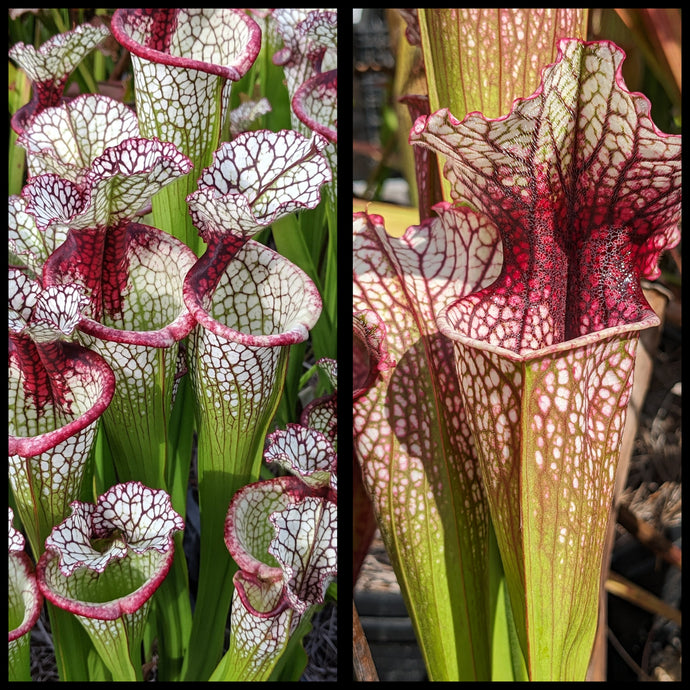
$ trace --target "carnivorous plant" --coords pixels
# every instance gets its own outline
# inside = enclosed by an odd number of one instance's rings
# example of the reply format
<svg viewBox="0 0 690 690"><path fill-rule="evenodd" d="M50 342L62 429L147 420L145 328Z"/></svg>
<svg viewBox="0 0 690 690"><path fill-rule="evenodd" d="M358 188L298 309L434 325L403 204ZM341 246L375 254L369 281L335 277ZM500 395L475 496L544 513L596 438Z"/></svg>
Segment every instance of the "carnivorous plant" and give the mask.
<svg viewBox="0 0 690 690"><path fill-rule="evenodd" d="M117 10L111 23L114 36L131 54L135 91L134 107L97 93L62 98L71 70L108 32L92 26L57 37L37 51L46 69L32 70L36 49L16 47L10 54L41 83L33 85L38 102L15 119L28 173L20 194L10 196L10 479L15 519L27 536L48 606L60 680L144 680L154 667L158 680L208 680L221 659L239 669L253 667L251 650L226 646L228 627L242 637L229 612L236 566L224 543L224 519L234 495L260 480L261 456L279 406L282 425L296 423L307 408L331 429L335 422L298 394L305 367L319 356L305 347L324 304L335 313L333 275L323 297L305 269L326 285L314 266L328 239L325 218L331 220L331 250L336 246L334 200L319 191L334 178L323 149L334 141L333 99L328 100L327 137L293 130L289 122L270 130L266 125L274 113L292 110L287 90L272 89L271 79L286 79L279 65L268 76L262 68L283 41L267 43L249 11L232 9ZM335 577L335 505L330 488L311 487L297 510L306 531L329 529L329 574L318 591L299 615L322 606L328 581ZM312 211L312 238L305 268L268 246L280 232L278 219ZM272 653L268 676L299 678L306 662L301 644L309 622L296 626L297 616ZM303 572L294 571L290 549L282 539L288 597L300 590ZM335 349L335 332L324 329L318 349ZM27 599L31 588L19 582L11 600ZM262 18L274 34L272 10ZM303 88L304 103L319 84ZM244 92L230 91L230 82L241 82ZM39 96L53 84L56 96ZM199 581L193 567L200 550Z"/></svg>
<svg viewBox="0 0 690 690"><path fill-rule="evenodd" d="M441 156L452 199L432 207L436 214L394 239L386 233L383 218L355 213L355 311L373 311L385 328L386 346L396 365L368 376L368 389L355 402L355 442L364 481L390 548L432 679L491 678L492 646L501 610L514 628L513 675L534 680L585 680L596 627L602 553L639 330L659 323L641 292L640 278L658 276L658 254L678 242L680 209L680 136L662 134L651 121L649 100L627 90L621 75L622 51L611 42L559 41L557 61L544 69L534 95L514 101L510 113L498 117L472 112L459 119L445 108L416 120L409 141ZM489 577L492 525L507 582L507 602Z"/></svg>

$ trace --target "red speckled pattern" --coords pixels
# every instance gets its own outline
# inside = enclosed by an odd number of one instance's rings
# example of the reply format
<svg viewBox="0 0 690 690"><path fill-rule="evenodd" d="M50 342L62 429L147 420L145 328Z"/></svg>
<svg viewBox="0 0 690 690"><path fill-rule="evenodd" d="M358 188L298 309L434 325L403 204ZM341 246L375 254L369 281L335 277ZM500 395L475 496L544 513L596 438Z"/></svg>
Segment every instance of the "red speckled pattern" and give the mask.
<svg viewBox="0 0 690 690"><path fill-rule="evenodd" d="M504 263L500 278L490 287L457 305L456 326L469 336L521 354L608 327L617 327L650 315L636 278L656 277L659 252L677 243L680 208L680 137L659 133L649 116L649 102L643 96L627 92L619 71L624 54L609 42L586 43L568 39L560 43L559 62L544 70L542 84L531 98L516 101L510 115L490 121L473 112L460 123L445 109L416 121L409 140L448 157L444 172L452 184L454 199L468 202L492 221L499 230L504 248Z"/></svg>

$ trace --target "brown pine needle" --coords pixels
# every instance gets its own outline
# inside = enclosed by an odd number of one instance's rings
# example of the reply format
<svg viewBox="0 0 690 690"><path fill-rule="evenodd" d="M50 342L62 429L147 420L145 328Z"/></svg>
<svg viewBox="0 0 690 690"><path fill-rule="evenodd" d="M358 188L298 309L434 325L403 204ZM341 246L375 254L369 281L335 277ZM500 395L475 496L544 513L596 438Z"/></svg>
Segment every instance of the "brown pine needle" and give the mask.
<svg viewBox="0 0 690 690"><path fill-rule="evenodd" d="M682 626L681 619L681 612L645 590L614 572L611 571L605 585L606 591L628 601L649 612L660 615Z"/></svg>
<svg viewBox="0 0 690 690"><path fill-rule="evenodd" d="M364 632L361 625L355 605L353 600L353 663L355 680L360 681L370 681L377 682L379 679Z"/></svg>

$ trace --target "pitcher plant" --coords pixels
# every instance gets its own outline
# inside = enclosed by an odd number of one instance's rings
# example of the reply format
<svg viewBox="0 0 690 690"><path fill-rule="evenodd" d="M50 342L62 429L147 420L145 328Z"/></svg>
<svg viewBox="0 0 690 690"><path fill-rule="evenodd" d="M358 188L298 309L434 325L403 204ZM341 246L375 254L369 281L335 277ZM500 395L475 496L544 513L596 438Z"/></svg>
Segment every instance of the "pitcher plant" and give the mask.
<svg viewBox="0 0 690 690"><path fill-rule="evenodd" d="M283 396L292 402L280 410L283 424L296 423L309 400L297 397L311 352L302 348L288 373L290 346L306 342L325 302L305 270L268 246L279 233L278 219L314 210L314 227L336 217L319 191L334 178L323 150L335 137L331 98L329 140L317 132L308 137L285 126L273 131L264 127L275 106L291 109L287 90L272 95L268 81L252 65L283 44L265 45L255 15L270 24L272 11L164 10L116 10L112 20L113 34L132 55L136 108L97 93L61 98L73 66L109 34L102 27L67 31L38 50L47 67L37 70L37 48L17 45L10 54L35 82L35 90L57 87L17 118L18 145L25 150L28 179L9 201L10 261L10 475L13 505L38 563L39 583L47 600L61 680L144 680L153 667L159 680L208 680L219 662L248 652L226 644L234 563L223 541L225 516L234 494L259 480L264 444ZM299 677L307 662L301 644L308 625L289 627L271 658L272 678ZM188 571L189 545L183 546L186 511L199 478L201 576L196 588ZM242 95L243 109L229 82L266 91ZM324 513L314 505L302 522L319 526ZM317 227L312 250L318 254L327 234ZM153 525L167 520L172 528L154 539ZM321 342L321 346L336 349L333 330ZM328 287L328 309L335 312L333 284Z"/></svg>
<svg viewBox="0 0 690 690"><path fill-rule="evenodd" d="M37 583L33 563L24 549L26 539L13 525L14 511L9 507L8 589L8 679L12 681L30 681L30 632L39 618L43 602L43 598Z"/></svg>
<svg viewBox="0 0 690 690"><path fill-rule="evenodd" d="M262 130L241 134L232 142L221 146L199 180L199 189L187 198L193 220L208 248L184 279L185 302L199 324L191 340L189 357L199 419L199 495L202 525L200 590L195 617L200 627L194 639L207 639L204 645L207 651L212 639L218 639L230 606L230 590L220 596L204 583L231 578L232 562L218 537L227 511L221 496L231 496L242 486L258 479L263 441L278 404L290 345L306 340L321 311L321 299L310 279L289 260L249 238L279 218L319 203L319 187L330 179L330 170L320 151L327 142L317 134L310 140L289 129L278 133ZM201 657L210 663L212 653Z"/></svg>
<svg viewBox="0 0 690 690"><path fill-rule="evenodd" d="M680 194L680 136L662 134L651 121L649 100L627 90L621 74L622 51L612 43L559 40L557 61L542 71L540 85L530 98L517 98L508 115L469 113L458 119L446 108L416 120L409 141L440 155L452 202L434 205L435 214L397 239L387 235L382 217L355 214L355 311L375 311L396 366L368 379L369 390L355 401L355 442L364 481L373 502L433 680L497 676L498 634L504 637L512 668L505 670L510 677L537 680L585 680L596 628L603 549L639 331L659 322L640 290L640 279L658 277L658 255L679 242ZM490 526L494 530L507 585L507 599L488 575L494 552Z"/></svg>
<svg viewBox="0 0 690 690"><path fill-rule="evenodd" d="M261 44L261 31L255 21L240 9L118 9L113 16L112 30L118 41L131 52L140 127L143 135L174 143L193 162L193 173L153 201L155 225L177 237L199 254L198 237L190 222L184 200L193 191L201 170L210 164L212 154L221 142L221 129L225 118L229 118L230 84L239 80L249 69L257 58Z"/></svg>
<svg viewBox="0 0 690 690"><path fill-rule="evenodd" d="M115 376L101 356L70 340L88 300L74 284L42 288L40 283L16 268L10 270L9 297L9 477L17 512L36 560L43 551L43 544L52 527L67 515L70 503L79 498L98 421L114 396Z"/></svg>
<svg viewBox="0 0 690 690"><path fill-rule="evenodd" d="M230 650L212 677L213 680L268 680L284 647L289 643L291 632L308 624L315 607L323 602L327 588L337 573L337 538L336 451L329 438L315 428L295 424L286 430L279 430L268 436L264 460L283 466L290 474L245 486L235 496L229 507L225 524L225 543L240 569L235 573Z"/></svg>
<svg viewBox="0 0 690 690"><path fill-rule="evenodd" d="M142 680L142 669L138 657L151 597L168 572L174 555L173 533L184 528L184 521L172 508L169 497L163 490L151 490L137 481L113 486L93 504L73 501L71 515L53 529L46 541L46 549L37 565L38 582L43 595L55 605L73 613L86 630L115 681Z"/></svg>

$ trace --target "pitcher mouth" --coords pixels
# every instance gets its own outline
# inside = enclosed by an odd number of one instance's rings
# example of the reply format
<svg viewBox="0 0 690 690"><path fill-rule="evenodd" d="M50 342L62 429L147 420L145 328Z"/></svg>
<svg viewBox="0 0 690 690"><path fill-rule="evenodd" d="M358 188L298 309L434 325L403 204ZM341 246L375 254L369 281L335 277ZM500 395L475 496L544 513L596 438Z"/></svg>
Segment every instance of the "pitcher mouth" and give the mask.
<svg viewBox="0 0 690 690"><path fill-rule="evenodd" d="M243 54L235 57L233 64L220 64L178 56L145 45L137 40L129 33L128 20L133 15L146 12L146 10L120 9L115 12L112 19L111 28L117 41L133 54L142 59L157 63L184 69L192 69L236 81L242 78L257 58L259 52L261 40L261 29L251 18L245 15L239 10L227 10L233 13L242 24L247 33L247 40L243 50ZM143 32L145 36L149 32Z"/></svg>
<svg viewBox="0 0 690 690"><path fill-rule="evenodd" d="M191 313L185 310L171 323L157 330L145 331L139 331L113 328L88 318L82 319L78 326L78 331L95 338L110 342L157 348L167 348L184 339L194 328L195 320Z"/></svg>
<svg viewBox="0 0 690 690"><path fill-rule="evenodd" d="M185 303L191 314L202 327L220 338L242 345L258 347L272 347L289 345L305 341L309 336L309 331L316 323L321 313L322 307L321 299L316 287L306 273L280 254L256 241L249 239L236 257L229 260L222 272L218 283L209 294L201 294L193 288L196 272L206 269L201 259L188 273L183 288ZM265 281L267 285L280 269L288 272L291 279L291 290L302 289L301 303L297 306L292 304L288 305L296 315L282 322L280 318L276 319L275 325L278 332L256 334L228 326L215 318L209 310L224 288L224 282L228 277L227 270L237 258L241 258L249 250L263 255L267 261L261 265L266 272ZM233 289L229 286L227 297L233 299ZM278 297L276 311L280 317L280 299ZM262 299L261 295L253 293L257 302ZM264 283L257 281L256 287Z"/></svg>
<svg viewBox="0 0 690 690"><path fill-rule="evenodd" d="M138 587L127 594L118 598L102 602L92 602L69 598L54 590L45 583L46 573L49 567L58 567L55 563L59 558L58 554L47 551L37 564L37 572L40 590L44 597L55 605L76 615L99 620L115 620L126 614L136 613L153 595L168 573L174 556L174 549L164 554L160 554L160 560L156 567L155 573Z"/></svg>
<svg viewBox="0 0 690 690"><path fill-rule="evenodd" d="M90 363L100 374L100 389L98 396L88 410L75 416L71 421L60 427L34 436L8 435L8 451L10 456L15 455L26 458L34 457L46 452L86 429L99 418L111 402L115 387L115 376L110 367L100 355L85 348L81 348L80 356Z"/></svg>

